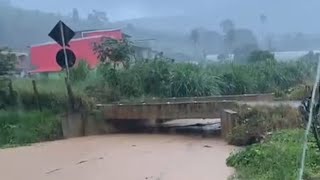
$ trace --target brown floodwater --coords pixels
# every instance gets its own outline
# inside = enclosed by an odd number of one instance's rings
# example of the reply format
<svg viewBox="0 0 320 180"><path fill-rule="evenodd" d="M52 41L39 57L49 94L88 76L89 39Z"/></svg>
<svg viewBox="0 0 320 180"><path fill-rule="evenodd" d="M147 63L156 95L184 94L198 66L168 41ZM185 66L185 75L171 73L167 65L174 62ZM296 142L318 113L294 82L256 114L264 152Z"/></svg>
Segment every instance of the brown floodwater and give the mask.
<svg viewBox="0 0 320 180"><path fill-rule="evenodd" d="M110 135L79 138L50 142L35 144L31 146L0 150L0 179L7 180L224 180L234 173L232 169L227 167L225 161L229 154L233 151L234 147L227 145L223 140L215 138L204 138L192 136L168 135L134 134L120 134L118 135Z"/></svg>

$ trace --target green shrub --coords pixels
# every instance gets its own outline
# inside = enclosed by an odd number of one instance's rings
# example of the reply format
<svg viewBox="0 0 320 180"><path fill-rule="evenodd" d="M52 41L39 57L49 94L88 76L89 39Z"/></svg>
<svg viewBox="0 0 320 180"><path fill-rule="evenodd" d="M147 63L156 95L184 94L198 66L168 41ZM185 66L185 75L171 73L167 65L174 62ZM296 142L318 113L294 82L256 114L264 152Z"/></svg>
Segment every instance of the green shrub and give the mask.
<svg viewBox="0 0 320 180"><path fill-rule="evenodd" d="M286 130L275 133L264 142L260 144L252 145L242 150L231 155L227 160L227 165L236 168L237 172L237 178L241 180L274 180L297 179L300 162L300 158L302 147L303 130ZM304 179L309 180L319 175L320 169L320 154L312 141L309 145L305 174Z"/></svg>
<svg viewBox="0 0 320 180"><path fill-rule="evenodd" d="M80 60L76 67L72 68L70 71L70 80L73 82L78 82L85 81L87 78L89 74L89 67L85 60Z"/></svg>
<svg viewBox="0 0 320 180"><path fill-rule="evenodd" d="M304 85L300 85L295 87L294 87L289 91L291 92L287 93L287 97L286 98L290 100L302 100L310 96L311 96L311 86Z"/></svg>
<svg viewBox="0 0 320 180"><path fill-rule="evenodd" d="M13 92L11 93L7 87L2 91L0 91L0 109L7 108L18 108L24 110L39 110L39 104L42 109L46 109L50 110L55 113L60 112L65 112L69 104L69 100L67 94L66 86L64 80L38 80L36 81L38 92L38 97L37 99L32 85L32 80L28 79L14 79L13 82ZM73 94L76 101L75 104L81 105L88 104L92 104L92 101L85 94L82 89L81 89L76 86L72 86Z"/></svg>
<svg viewBox="0 0 320 180"><path fill-rule="evenodd" d="M256 50L252 52L251 52L248 58L248 62L251 63L264 62L269 61L273 61L275 62L276 60L274 54L270 53L272 52L261 50Z"/></svg>
<svg viewBox="0 0 320 180"><path fill-rule="evenodd" d="M24 112L26 111L0 111L0 147L5 145L24 144L53 140L62 138L62 130L61 123L57 116L51 112L47 111L43 112L33 111Z"/></svg>
<svg viewBox="0 0 320 180"><path fill-rule="evenodd" d="M302 126L302 122L300 114L297 109L287 106L274 107L264 106L257 106L253 108L245 106L240 106L237 111L238 111L238 120L237 125L231 132L228 136L228 142L231 144L241 146L256 143L263 139L267 134L267 133L283 129L293 128L297 128Z"/></svg>

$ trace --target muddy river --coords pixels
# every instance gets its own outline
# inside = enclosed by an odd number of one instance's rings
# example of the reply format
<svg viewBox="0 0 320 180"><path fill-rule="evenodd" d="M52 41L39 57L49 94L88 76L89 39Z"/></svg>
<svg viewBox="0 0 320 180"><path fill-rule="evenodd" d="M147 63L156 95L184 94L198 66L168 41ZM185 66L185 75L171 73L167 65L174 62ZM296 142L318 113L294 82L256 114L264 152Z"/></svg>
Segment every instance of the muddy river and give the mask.
<svg viewBox="0 0 320 180"><path fill-rule="evenodd" d="M224 180L234 173L232 169L228 168L225 164L226 159L233 150L233 146L228 146L223 140L212 138L204 138L192 136L172 135L129 134L128 134L121 134L117 135L110 135L79 138L50 142L36 144L31 146L0 150L0 179L7 180Z"/></svg>

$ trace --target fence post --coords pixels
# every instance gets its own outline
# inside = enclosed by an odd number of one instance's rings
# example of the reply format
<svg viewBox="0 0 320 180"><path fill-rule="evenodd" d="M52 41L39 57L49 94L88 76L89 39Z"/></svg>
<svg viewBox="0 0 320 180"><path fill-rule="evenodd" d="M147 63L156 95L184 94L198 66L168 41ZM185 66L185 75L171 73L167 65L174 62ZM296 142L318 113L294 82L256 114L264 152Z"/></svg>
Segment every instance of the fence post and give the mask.
<svg viewBox="0 0 320 180"><path fill-rule="evenodd" d="M42 112L42 108L40 102L39 95L37 87L36 82L35 80L32 80L32 82L34 94L37 104L39 111Z"/></svg>
<svg viewBox="0 0 320 180"><path fill-rule="evenodd" d="M10 79L8 84L10 99L10 103L12 106L16 106L18 102L17 101L17 96L15 92L14 92L12 80Z"/></svg>

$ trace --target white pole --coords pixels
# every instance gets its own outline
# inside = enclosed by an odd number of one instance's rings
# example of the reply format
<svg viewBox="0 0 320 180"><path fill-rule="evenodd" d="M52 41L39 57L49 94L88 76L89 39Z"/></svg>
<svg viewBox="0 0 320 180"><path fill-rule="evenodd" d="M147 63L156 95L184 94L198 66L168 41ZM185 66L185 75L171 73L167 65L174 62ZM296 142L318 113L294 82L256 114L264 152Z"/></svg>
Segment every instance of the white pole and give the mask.
<svg viewBox="0 0 320 180"><path fill-rule="evenodd" d="M320 56L318 59L317 70L316 79L314 84L312 93L310 109L307 126L305 131L303 143L303 148L301 158L301 162L299 172L298 180L303 180L303 178L305 167L306 152L308 147L308 135L310 131L313 119L314 111L314 105L316 100L315 100L317 93L320 81Z"/></svg>
<svg viewBox="0 0 320 180"><path fill-rule="evenodd" d="M60 21L59 23L61 36L63 45L64 56L65 58L66 72L67 80L69 80L69 70L68 63L68 59L66 51L66 46L64 36L64 32L62 22Z"/></svg>

